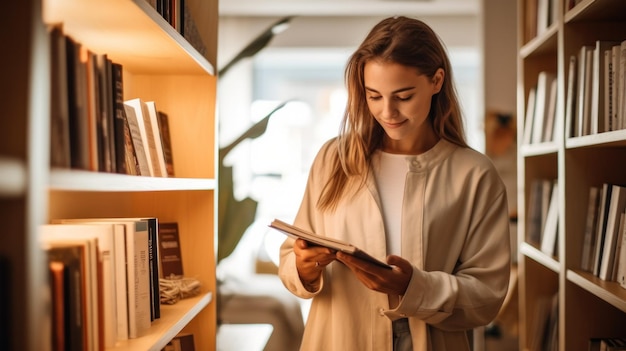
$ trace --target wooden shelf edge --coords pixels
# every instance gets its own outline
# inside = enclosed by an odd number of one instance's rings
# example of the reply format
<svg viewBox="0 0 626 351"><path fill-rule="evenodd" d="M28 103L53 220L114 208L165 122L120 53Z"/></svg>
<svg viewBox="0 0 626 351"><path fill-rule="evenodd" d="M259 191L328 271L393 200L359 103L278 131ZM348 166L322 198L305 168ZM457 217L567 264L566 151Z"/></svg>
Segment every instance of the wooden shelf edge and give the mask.
<svg viewBox="0 0 626 351"><path fill-rule="evenodd" d="M560 263L555 259L547 255L540 250L528 243L523 242L519 249L522 254L527 257L532 259L547 268L558 274L560 270Z"/></svg>
<svg viewBox="0 0 626 351"><path fill-rule="evenodd" d="M569 270L567 272L567 280L575 284L583 289L600 298L606 302L619 309L623 312L626 312L626 289L622 288L617 282L603 280L588 272Z"/></svg>
<svg viewBox="0 0 626 351"><path fill-rule="evenodd" d="M606 132L595 134L568 138L566 141L566 148L570 149L586 147L619 146L626 146L626 130L617 130L615 131Z"/></svg>
<svg viewBox="0 0 626 351"><path fill-rule="evenodd" d="M184 178L148 177L109 173L93 172L76 170L56 169L51 171L49 190L74 191L104 191L108 192L113 191L119 191L123 192L128 191L134 192L147 191L188 191L216 190L216 180L211 178Z"/></svg>
<svg viewBox="0 0 626 351"><path fill-rule="evenodd" d="M558 145L554 142L543 142L545 143L531 144L520 145L519 155L523 156L538 156L552 154L556 154L558 151Z"/></svg>
<svg viewBox="0 0 626 351"><path fill-rule="evenodd" d="M529 41L525 44L519 49L519 54L521 58L527 58L534 55L543 53L548 52L554 52L556 56L557 46L557 40L558 26L557 24L553 24L545 30L545 31Z"/></svg>
<svg viewBox="0 0 626 351"><path fill-rule="evenodd" d="M139 338L126 340L118 343L115 348L108 348L107 351L125 351L138 350L161 351L166 345L173 338L199 313L208 306L212 299L212 293L210 292L196 297L181 300L173 305L161 305L161 318L153 322L148 334Z"/></svg>
<svg viewBox="0 0 626 351"><path fill-rule="evenodd" d="M14 158L0 157L0 197L13 197L25 194L27 181L26 178L26 168L24 162Z"/></svg>

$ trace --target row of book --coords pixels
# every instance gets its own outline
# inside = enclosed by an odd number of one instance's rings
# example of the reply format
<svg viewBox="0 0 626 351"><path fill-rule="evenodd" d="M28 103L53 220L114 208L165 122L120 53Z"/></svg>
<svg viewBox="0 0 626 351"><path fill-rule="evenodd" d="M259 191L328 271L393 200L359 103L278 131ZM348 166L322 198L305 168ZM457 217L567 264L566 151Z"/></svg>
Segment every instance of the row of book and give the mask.
<svg viewBox="0 0 626 351"><path fill-rule="evenodd" d="M555 134L556 109L557 93L557 79L553 72L543 71L538 74L538 78L536 86L530 88L526 108L525 121L523 139L523 144L532 144L553 141Z"/></svg>
<svg viewBox="0 0 626 351"><path fill-rule="evenodd" d="M582 46L577 54L569 57L565 101L565 125L567 137L576 137L617 130L626 129L626 40L620 41L597 40L593 45ZM555 136L556 105L558 89L557 78L555 72L543 71L538 74L537 84L530 89L528 94L523 139L523 144L532 144L553 141Z"/></svg>
<svg viewBox="0 0 626 351"><path fill-rule="evenodd" d="M558 234L558 184L556 180L551 179L537 178L532 181L530 187L527 223L527 234L526 241L540 248L542 252L550 256L558 256L557 244Z"/></svg>
<svg viewBox="0 0 626 351"><path fill-rule="evenodd" d="M597 40L593 45L585 45L581 47L576 55L571 55L569 60L565 114L567 137L575 137L617 130L626 129L626 41Z"/></svg>
<svg viewBox="0 0 626 351"><path fill-rule="evenodd" d="M112 61L106 54L93 52L70 36L64 34L62 25L51 25L49 29L51 48L51 111L50 158L52 167L136 175L165 177L174 175L172 148L169 129L168 114L158 110L155 101L143 101L138 98L124 100L123 77L123 68L121 64Z"/></svg>
<svg viewBox="0 0 626 351"><path fill-rule="evenodd" d="M587 216L582 248L581 269L590 272L604 280L619 282L622 287L626 288L626 187L615 184L605 183L600 186L592 186L589 190L589 200L587 210Z"/></svg>
<svg viewBox="0 0 626 351"><path fill-rule="evenodd" d="M98 351L113 347L119 342L145 335L153 322L161 317L159 280L165 272L182 275L182 264L177 235L175 246L168 242L172 239L159 240L162 231L171 232L173 227L178 235L178 223L160 223L156 217L140 218L113 218L59 219L42 226L40 235L47 258L52 305L52 350L83 350ZM166 246L167 264L162 264L163 257L160 247L164 242ZM171 252L174 246L178 249L177 253ZM177 263L173 258L174 254L178 259Z"/></svg>
<svg viewBox="0 0 626 351"><path fill-rule="evenodd" d="M207 51L206 47L201 37L198 29L186 1L182 0L147 0L150 5L178 32L201 54L205 55Z"/></svg>
<svg viewBox="0 0 626 351"><path fill-rule="evenodd" d="M524 3L524 29L525 43L546 31L552 24L556 23L559 9L558 8L559 0L526 0Z"/></svg>

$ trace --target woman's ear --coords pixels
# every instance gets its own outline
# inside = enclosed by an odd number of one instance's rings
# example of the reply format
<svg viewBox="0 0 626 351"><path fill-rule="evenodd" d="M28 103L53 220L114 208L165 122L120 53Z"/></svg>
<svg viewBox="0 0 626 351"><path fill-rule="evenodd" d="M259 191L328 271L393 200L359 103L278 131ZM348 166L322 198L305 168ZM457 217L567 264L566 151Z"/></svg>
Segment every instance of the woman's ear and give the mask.
<svg viewBox="0 0 626 351"><path fill-rule="evenodd" d="M445 77L445 72L442 68L438 68L436 72L434 74L432 79L434 86L434 94L439 93L442 87Z"/></svg>

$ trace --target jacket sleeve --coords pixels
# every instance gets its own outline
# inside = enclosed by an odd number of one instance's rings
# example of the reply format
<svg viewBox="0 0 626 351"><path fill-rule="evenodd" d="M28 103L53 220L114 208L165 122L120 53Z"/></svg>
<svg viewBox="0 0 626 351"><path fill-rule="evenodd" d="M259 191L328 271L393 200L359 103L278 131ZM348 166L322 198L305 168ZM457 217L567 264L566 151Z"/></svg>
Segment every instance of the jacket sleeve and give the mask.
<svg viewBox="0 0 626 351"><path fill-rule="evenodd" d="M301 204L295 219L294 224L299 227L316 233L316 220L319 220L316 205L320 195L320 190L323 186L323 167L327 162L328 154L334 139L332 139L323 146L318 153L311 167ZM287 238L281 246L280 251L280 260L278 270L278 274L285 287L295 295L302 298L311 298L318 294L322 289L324 284L324 274L322 275L319 287L316 292L310 292L304 286L298 275L293 247L295 240L291 238Z"/></svg>

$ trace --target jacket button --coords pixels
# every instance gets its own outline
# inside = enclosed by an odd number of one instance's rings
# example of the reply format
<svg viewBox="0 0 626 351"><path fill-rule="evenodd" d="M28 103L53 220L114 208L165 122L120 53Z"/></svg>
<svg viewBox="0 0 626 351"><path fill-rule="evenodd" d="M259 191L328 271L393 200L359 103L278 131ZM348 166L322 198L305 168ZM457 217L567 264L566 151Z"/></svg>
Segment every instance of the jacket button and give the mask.
<svg viewBox="0 0 626 351"><path fill-rule="evenodd" d="M379 314L380 316L384 316L384 309L383 308L379 308Z"/></svg>

